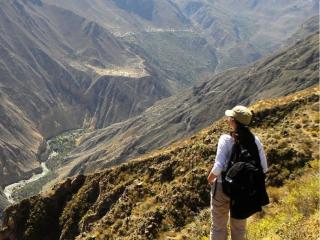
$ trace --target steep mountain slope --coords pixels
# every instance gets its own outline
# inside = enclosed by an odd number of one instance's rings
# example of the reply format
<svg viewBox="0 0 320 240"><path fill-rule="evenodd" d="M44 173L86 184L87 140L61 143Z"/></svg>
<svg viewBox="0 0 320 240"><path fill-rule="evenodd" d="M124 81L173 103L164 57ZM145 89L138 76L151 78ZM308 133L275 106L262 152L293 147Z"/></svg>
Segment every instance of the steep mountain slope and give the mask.
<svg viewBox="0 0 320 240"><path fill-rule="evenodd" d="M5 209L8 205L9 207L9 203L6 198L1 189L0 192L0 209ZM1 221L2 217L2 210L0 213L0 224L2 224L2 219Z"/></svg>
<svg viewBox="0 0 320 240"><path fill-rule="evenodd" d="M29 240L38 239L45 235L48 240L63 239L163 239L181 231L187 224L193 222L200 212L209 206L209 188L206 181L207 174L213 163L218 137L229 130L223 118L189 139L175 143L167 148L155 152L142 158L102 172L87 176L80 175L73 179L68 179L43 196L36 196L8 208L5 212L2 235L9 234L21 240ZM319 111L318 107L319 99L319 88L315 87L283 98L260 101L251 107L256 113L252 128L264 144L269 164L267 183L271 186L278 186L283 184L285 180L289 178L293 179L299 175L303 166L313 159L319 159L318 147ZM314 202L310 209L314 211L318 205Z"/></svg>
<svg viewBox="0 0 320 240"><path fill-rule="evenodd" d="M213 73L217 64L215 49L207 43L206 39L202 37L191 29L190 21L184 16L174 3L170 1L141 0L129 1L120 0L108 1L95 0L93 1L84 0L78 1L56 1L46 0L47 3L71 10L78 14L98 23L107 29L124 42L135 52L142 54L147 58L146 64L150 64L155 65L163 70L173 84L177 81L175 91L191 85L198 79L205 76L207 72Z"/></svg>
<svg viewBox="0 0 320 240"><path fill-rule="evenodd" d="M261 99L285 95L318 84L319 78L318 73L319 65L318 32L310 36L289 48L281 51L246 68L236 69L219 74L197 86L176 96L160 101L138 116L121 123L114 124L106 128L84 134L78 140L79 144L67 157L55 161L59 163L58 171L61 178L81 172L91 172L97 169L114 165L125 161L129 158L143 154L159 147L167 145L171 142L189 135L208 125L223 115L225 109L230 108L237 104L249 104Z"/></svg>
<svg viewBox="0 0 320 240"><path fill-rule="evenodd" d="M129 46L117 39L105 29L96 23L88 20L68 10L45 4L41 1L23 1L11 0L0 2L0 69L1 127L0 153L1 159L0 184L3 186L29 176L40 169L39 159L44 146L43 141L63 131L88 126L95 128L104 126L135 116L161 98L170 96L173 88L167 78L160 69L151 65L145 66L143 57L131 51Z"/></svg>
<svg viewBox="0 0 320 240"><path fill-rule="evenodd" d="M147 62L161 68L167 75L176 80L178 86L182 86L187 87L191 86L200 79L204 78L213 73L218 63L217 51L208 42L204 37L192 31L167 31L134 33L120 38L124 40L134 49L139 52L143 52L147 58Z"/></svg>
<svg viewBox="0 0 320 240"><path fill-rule="evenodd" d="M60 0L44 0L45 2L69 9L76 13L101 24L106 28L117 34L121 34L129 32L143 31L152 28L185 28L190 26L190 22L172 2L173 1L139 0L132 1L128 0L109 0L105 1L97 0L83 0L79 1L73 0L67 2Z"/></svg>
<svg viewBox="0 0 320 240"><path fill-rule="evenodd" d="M163 69L170 80L177 80L176 89L191 85L197 80L203 77L208 73L214 72L217 64L216 50L208 44L207 40L199 34L193 31L189 21L172 1L138 0L133 2L124 0L120 1L114 1L110 0L106 1L97 0L91 1L86 0L76 1L56 1L46 0L47 3L71 10L78 14L98 23L107 29L120 39L126 42L129 46L147 57L147 62L157 66Z"/></svg>
<svg viewBox="0 0 320 240"><path fill-rule="evenodd" d="M295 1L288 0L276 1L252 0L219 0L215 1L203 0L174 0L185 15L189 17L191 21L207 38L219 51L219 64L217 67L217 72L231 67L244 65L257 59L275 49L279 43L285 40L295 32L297 26L304 22L306 18L318 14L318 1L303 1L299 0Z"/></svg>
<svg viewBox="0 0 320 240"><path fill-rule="evenodd" d="M4 169L0 172L1 186L13 181L18 178L25 177L30 174L30 170L38 168L39 164L36 162L38 149L42 141L41 130L46 128L38 125L42 118L48 117L50 109L54 112L61 112L61 107L60 103L65 100L75 98L76 92L79 86L63 67L48 55L47 49L43 48L43 42L36 38L38 33L35 29L36 23L24 5L17 1L1 1L0 13L1 35L0 41L1 55L1 120L1 163ZM48 135L67 127L67 122L59 129L52 129L52 132L42 133ZM65 101L66 109L72 104ZM46 124L50 124L50 116L48 122L42 121ZM73 92L66 90L72 88ZM66 78L61 82L61 77ZM50 89L47 85L51 83ZM56 72L55 76L51 73Z"/></svg>
<svg viewBox="0 0 320 240"><path fill-rule="evenodd" d="M28 77L23 83L34 81L28 86L40 95L42 93L53 102L60 97L62 102L66 99L75 101L74 105L79 105L79 109L88 107L94 111L97 104L95 97L97 89L102 90L101 77L117 77L119 84L122 84L121 77L132 78L138 83L146 81L141 78L151 76L155 70L150 67L146 70L143 63L144 59L129 50L125 44L115 38L108 32L96 23L87 20L67 10L44 4L36 5L29 2L23 5L16 1L3 2L2 15L3 33L5 37L3 43L4 49L10 52L9 56L14 55L24 64L28 65L31 73L35 72L38 76L30 76L25 73ZM155 72L155 79L148 79L150 86L148 90L154 88L157 96L144 95L152 99L158 99L158 95L168 96L170 92L168 82L160 77L160 72ZM21 85L21 75L15 73L9 77L18 79L14 82L4 81L6 87L17 88ZM10 64L10 59L4 58L3 65ZM131 77L129 66L137 72ZM39 76L46 78L45 85L42 80L38 80ZM16 105L20 106L27 101L22 101ZM18 41L13 33L20 36ZM153 85L158 84L161 89ZM112 94L105 97L111 98ZM126 69L129 73L125 75ZM139 68L134 66L140 66L140 73ZM121 92L126 95L125 91Z"/></svg>
<svg viewBox="0 0 320 240"><path fill-rule="evenodd" d="M305 38L309 35L319 30L319 15L317 15L310 18L301 25L297 32L292 35L284 44L290 45Z"/></svg>
<svg viewBox="0 0 320 240"><path fill-rule="evenodd" d="M44 0L47 2L73 11L80 15L97 22L118 36L134 36L135 43L143 48L144 44L158 44L153 41L153 33L157 32L157 38L160 42L169 41L167 34L173 32L183 40L185 36L185 31L191 32L196 36L206 39L218 60L214 67L207 69L219 71L236 66L242 66L254 61L271 52L283 41L296 31L297 27L309 17L318 14L318 8L317 1L286 0L276 1L220 0L216 1L200 0L164 0L160 1L152 0L137 0L133 1L125 0L110 0L106 1L98 0L91 1L87 0L74 0L66 2L62 0ZM162 46L163 53L170 53L170 44ZM161 63L165 64L167 59L162 59ZM176 64L173 57L171 65ZM170 63L166 66L170 69ZM179 47L177 53L179 54Z"/></svg>

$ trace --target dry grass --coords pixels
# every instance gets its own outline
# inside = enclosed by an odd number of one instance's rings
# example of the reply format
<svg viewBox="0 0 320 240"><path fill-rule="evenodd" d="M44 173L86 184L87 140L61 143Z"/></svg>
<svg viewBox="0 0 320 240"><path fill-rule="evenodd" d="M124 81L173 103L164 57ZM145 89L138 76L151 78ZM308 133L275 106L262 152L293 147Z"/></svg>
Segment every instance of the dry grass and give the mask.
<svg viewBox="0 0 320 240"><path fill-rule="evenodd" d="M220 120L191 138L179 141L169 147L154 152L144 157L98 173L84 177L85 181L78 186L79 190L69 190L74 188L72 184L67 188L59 187L51 194L59 197L47 196L52 199L52 204L40 204L42 210L34 209L35 202L43 202L42 197L35 198L28 213L28 225L19 225L19 231L33 233L34 239L38 239L35 228L39 222L32 217L40 212L49 212L45 209L59 200L62 209L56 211L59 216L58 220L62 235L69 238L86 239L197 239L205 239L209 230L210 220L208 213L210 190L206 180L208 172L212 166L218 139L222 133L229 132L224 120ZM309 180L301 180L309 183L305 191L302 187L295 193L294 179L302 179L309 162L318 154L317 148L318 144L317 136L314 136L319 112L313 105L319 101L318 89L309 89L307 94L298 93L299 99L293 96L282 99L277 99L265 105L260 103L261 110L257 110L256 120L253 124L252 128L264 144L270 167L268 178L270 196L273 202L268 211L269 218L254 218L256 230L249 228L250 239L261 239L256 237L259 232L266 231L276 223L281 225L285 230L284 234L295 234L292 226L298 222L307 223L314 223L316 216L315 195L309 200L299 195L300 191L306 196L310 196L310 190L314 189L317 185L311 186ZM289 219L285 214L290 211L283 208L287 205L292 207L297 206L295 212L300 213ZM313 234L313 230L308 228L304 225L300 225L302 230ZM20 212L21 204L10 211ZM279 209L283 210L282 216L276 214ZM310 204L302 208L298 208L308 201ZM290 220L289 225L282 224L286 219ZM301 128L295 129L295 124L301 124ZM17 214L15 222L22 221ZM297 201L301 198L302 202Z"/></svg>

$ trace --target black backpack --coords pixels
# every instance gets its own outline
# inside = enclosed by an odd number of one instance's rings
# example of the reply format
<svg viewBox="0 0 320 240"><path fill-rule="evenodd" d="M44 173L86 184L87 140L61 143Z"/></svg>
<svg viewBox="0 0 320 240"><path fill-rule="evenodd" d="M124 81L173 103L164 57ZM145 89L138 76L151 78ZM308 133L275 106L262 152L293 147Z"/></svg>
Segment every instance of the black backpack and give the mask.
<svg viewBox="0 0 320 240"><path fill-rule="evenodd" d="M254 213L262 210L261 206L268 204L269 202L265 187L265 175L262 169L258 149L254 141L253 141L248 145L244 145L237 142L233 145L231 156L226 170L222 172L222 182L223 192L230 197L230 203L231 217L239 219L243 219L249 217Z"/></svg>

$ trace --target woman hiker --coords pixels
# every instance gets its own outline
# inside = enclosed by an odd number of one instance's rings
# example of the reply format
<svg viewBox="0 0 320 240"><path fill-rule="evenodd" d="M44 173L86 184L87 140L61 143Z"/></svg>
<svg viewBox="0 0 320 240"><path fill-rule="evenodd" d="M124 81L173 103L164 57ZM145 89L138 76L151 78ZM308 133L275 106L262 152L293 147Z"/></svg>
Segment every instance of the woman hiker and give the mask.
<svg viewBox="0 0 320 240"><path fill-rule="evenodd" d="M246 239L246 219L232 217L241 207L229 213L230 207L230 198L224 193L222 183L222 175L225 176L223 173L227 170L229 161L232 155L234 143L237 143L249 145L256 149L256 155L259 155L260 163L261 172L263 171L262 176L267 170L267 163L265 154L261 142L255 135L251 133L248 127L252 119L252 112L247 108L243 106L237 106L232 109L225 112L228 124L232 131L230 135L224 134L219 138L214 165L208 177L208 181L211 186L211 213L212 223L210 233L210 240L227 240L227 223L230 215L231 240L242 240ZM264 177L263 177L261 189L264 203L258 205L258 210L254 210L253 212L261 211L261 206L269 203L269 200L265 190Z"/></svg>

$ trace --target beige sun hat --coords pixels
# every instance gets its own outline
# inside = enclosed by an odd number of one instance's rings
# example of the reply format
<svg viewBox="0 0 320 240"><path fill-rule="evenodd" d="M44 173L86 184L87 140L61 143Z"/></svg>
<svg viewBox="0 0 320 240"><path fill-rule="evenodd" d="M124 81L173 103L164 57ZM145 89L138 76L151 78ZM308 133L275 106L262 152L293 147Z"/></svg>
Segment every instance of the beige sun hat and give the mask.
<svg viewBox="0 0 320 240"><path fill-rule="evenodd" d="M236 121L244 125L249 125L252 119L252 115L253 115L251 110L244 106L239 105L237 106L236 106L230 110L226 110L225 113L225 115L229 117L233 117Z"/></svg>

